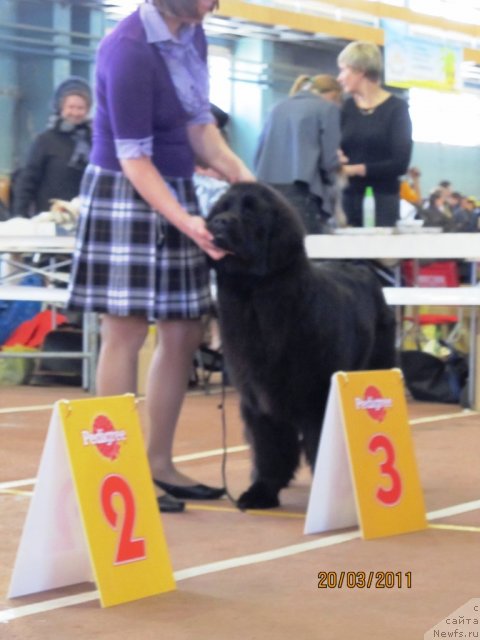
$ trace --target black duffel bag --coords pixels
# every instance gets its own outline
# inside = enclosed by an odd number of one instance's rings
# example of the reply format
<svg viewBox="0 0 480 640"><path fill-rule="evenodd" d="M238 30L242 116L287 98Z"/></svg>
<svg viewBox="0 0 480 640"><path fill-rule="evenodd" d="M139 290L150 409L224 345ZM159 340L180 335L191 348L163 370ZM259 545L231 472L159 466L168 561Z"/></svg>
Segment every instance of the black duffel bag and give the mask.
<svg viewBox="0 0 480 640"><path fill-rule="evenodd" d="M401 351L400 360L406 386L415 400L444 403L459 404L467 407L468 369L467 356L441 340L441 344L449 349L450 353L447 357L442 359L426 352L415 350Z"/></svg>

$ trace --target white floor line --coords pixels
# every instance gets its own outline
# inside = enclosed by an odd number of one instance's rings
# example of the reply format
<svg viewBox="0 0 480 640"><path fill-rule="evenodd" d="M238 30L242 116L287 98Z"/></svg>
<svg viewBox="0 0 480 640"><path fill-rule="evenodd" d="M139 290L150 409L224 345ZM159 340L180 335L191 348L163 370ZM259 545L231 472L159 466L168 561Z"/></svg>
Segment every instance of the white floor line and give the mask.
<svg viewBox="0 0 480 640"><path fill-rule="evenodd" d="M224 451L223 449L214 449L196 453L180 455L173 458L173 462L183 462L223 455ZM31 479L24 479L16 481L12 481L0 482L0 491L4 489L18 488L22 486L31 485L36 485L36 478ZM237 446L227 447L227 453L230 454L241 452L249 450L249 445L239 445Z"/></svg>
<svg viewBox="0 0 480 640"><path fill-rule="evenodd" d="M462 410L461 412L457 412L430 417L414 419L410 421L411 425L425 424L445 420L470 417L478 414L479 412L468 410ZM174 458L174 462L185 462L223 455L223 449L214 449L201 452L176 456ZM26 480L12 481L0 483L0 490L7 488L15 488L26 485L33 485L37 482L35 478L30 480ZM249 445L239 445L226 448L228 454L235 453L249 450ZM0 410L1 413L7 410ZM48 405L42 408L48 408ZM22 410L19 407L18 411Z"/></svg>
<svg viewBox="0 0 480 640"><path fill-rule="evenodd" d="M283 558L302 553L339 544L360 538L360 532L356 530L346 533L336 534L322 538L269 551L237 557L226 560L205 564L174 572L176 582L204 575ZM13 620L35 614L80 604L98 599L100 593L96 590L74 595L17 607L0 611L0 623L7 623ZM473 510L480 509L480 500L460 504L430 512L426 515L429 521L468 512Z"/></svg>
<svg viewBox="0 0 480 640"><path fill-rule="evenodd" d="M31 412L53 409L54 404L53 402L50 404L42 405L38 405L15 407L8 407L0 408L0 414ZM212 389L206 394L203 390L188 392L188 395L197 396L207 395L208 396L216 396L221 394L221 389ZM227 395L235 393L234 388L230 388L225 391ZM143 396L137 396L137 402L143 402L146 398Z"/></svg>
<svg viewBox="0 0 480 640"><path fill-rule="evenodd" d="M15 608L0 611L0 623L7 624L13 620L66 607L77 605L97 599L99 599L99 591L91 591L72 596L45 601L29 605L20 606Z"/></svg>
<svg viewBox="0 0 480 640"><path fill-rule="evenodd" d="M189 568L174 573L175 581L181 581L190 578L258 563L289 556L319 548L342 543L359 537L359 531L342 534L338 534L300 544L293 545L268 552L257 553ZM94 600L100 598L97 590L72 596L37 603L0 611L0 623L7 623L12 620L44 612L75 605Z"/></svg>
<svg viewBox="0 0 480 640"><path fill-rule="evenodd" d="M174 462L182 462L196 460L216 456L223 455L224 451L223 449L216 449L197 453L181 455L182 456L175 456L173 459ZM234 453L246 451L250 449L249 445L239 445L226 448L227 453Z"/></svg>
<svg viewBox="0 0 480 640"><path fill-rule="evenodd" d="M444 414L437 416L433 416L422 418L418 418L410 421L410 424L414 425L427 423L439 421L444 421L448 420L474 416L479 415L478 411L467 409L465 409L460 412L457 412L448 414Z"/></svg>
<svg viewBox="0 0 480 640"><path fill-rule="evenodd" d="M480 509L480 500L473 501L445 508L430 512L426 515L428 520L434 520L442 518L449 517L459 514L466 513L470 511Z"/></svg>
<svg viewBox="0 0 480 640"><path fill-rule="evenodd" d="M31 486L36 484L36 478L32 478L30 479L26 479L15 481L9 481L0 483L0 490L7 489L12 489L18 488L24 486Z"/></svg>
<svg viewBox="0 0 480 640"><path fill-rule="evenodd" d="M54 408L52 403L47 405L35 405L28 407L23 406L23 407L0 408L0 414L19 413L25 413L46 410Z"/></svg>

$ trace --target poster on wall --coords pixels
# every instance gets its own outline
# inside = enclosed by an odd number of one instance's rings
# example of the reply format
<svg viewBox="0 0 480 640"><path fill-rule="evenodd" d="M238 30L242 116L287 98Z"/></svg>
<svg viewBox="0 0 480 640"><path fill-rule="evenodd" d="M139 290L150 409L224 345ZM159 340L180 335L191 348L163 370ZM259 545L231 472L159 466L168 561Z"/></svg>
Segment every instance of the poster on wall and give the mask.
<svg viewBox="0 0 480 640"><path fill-rule="evenodd" d="M382 24L384 31L385 83L390 86L405 88L416 87L444 91L457 91L462 88L461 75L461 63L463 59L463 53L461 47L433 40L423 39L409 35L409 25L395 20L383 20Z"/></svg>

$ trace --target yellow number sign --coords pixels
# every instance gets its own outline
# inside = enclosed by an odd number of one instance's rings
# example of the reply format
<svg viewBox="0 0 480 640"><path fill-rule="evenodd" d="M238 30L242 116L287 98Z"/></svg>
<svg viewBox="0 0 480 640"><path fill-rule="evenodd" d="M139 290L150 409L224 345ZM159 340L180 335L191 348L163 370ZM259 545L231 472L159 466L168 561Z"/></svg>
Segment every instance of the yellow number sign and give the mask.
<svg viewBox="0 0 480 640"><path fill-rule="evenodd" d="M336 375L343 417L343 422L359 518L364 538L371 538L419 530L426 528L425 507L413 449L401 372L397 370L341 373Z"/></svg>
<svg viewBox="0 0 480 640"><path fill-rule="evenodd" d="M406 406L402 376L399 370L336 373L332 379L312 484L304 531L308 534L360 525L364 539L426 529L425 506L415 459Z"/></svg>
<svg viewBox="0 0 480 640"><path fill-rule="evenodd" d="M172 590L175 584L148 464L134 396L99 398L58 403L74 484L102 606L108 606Z"/></svg>

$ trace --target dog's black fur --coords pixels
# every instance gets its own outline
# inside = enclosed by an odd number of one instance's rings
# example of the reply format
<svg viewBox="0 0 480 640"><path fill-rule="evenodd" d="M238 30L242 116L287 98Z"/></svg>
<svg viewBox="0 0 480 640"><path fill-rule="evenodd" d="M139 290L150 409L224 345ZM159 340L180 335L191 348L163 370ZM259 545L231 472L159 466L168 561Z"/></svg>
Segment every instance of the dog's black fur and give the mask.
<svg viewBox="0 0 480 640"><path fill-rule="evenodd" d="M207 219L207 225L217 245L232 253L216 263L221 334L228 372L241 397L241 410L254 458L253 484L238 498L239 509L278 507L278 493L292 479L299 464L301 449L313 469L332 373L341 370L346 371L391 368L395 363L394 335L395 331L393 314L385 303L380 284L368 265L336 261L313 263L307 258L304 247L304 232L298 215L280 194L262 183L238 183L230 188L214 206Z"/></svg>

